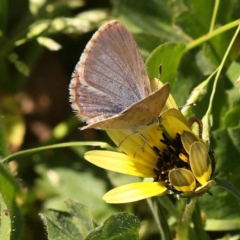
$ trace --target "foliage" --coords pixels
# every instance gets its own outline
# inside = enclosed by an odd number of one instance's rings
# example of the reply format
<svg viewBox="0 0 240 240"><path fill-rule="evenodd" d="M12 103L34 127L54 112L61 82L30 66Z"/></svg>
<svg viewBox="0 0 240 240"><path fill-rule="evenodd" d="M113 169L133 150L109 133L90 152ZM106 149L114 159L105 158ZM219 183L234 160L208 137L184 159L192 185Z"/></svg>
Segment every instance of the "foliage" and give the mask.
<svg viewBox="0 0 240 240"><path fill-rule="evenodd" d="M240 238L240 209L239 200L223 188L240 189L239 171L240 143L239 107L240 99L239 86L236 82L240 75L239 38L238 31L240 6L237 0L208 1L186 0L143 1L127 0L97 1L75 0L23 0L0 0L0 140L0 239L107 239L150 239L172 239L175 235L182 239L215 239ZM212 196L205 194L192 206L193 215L187 222L181 221L183 209L187 200L169 198L165 196L146 201L122 205L108 205L101 198L107 190L131 181L131 177L103 171L86 162L83 157L86 150L99 148L116 149L104 132L92 130L78 131L79 122L72 113L68 101L68 86L71 74L87 42L98 27L112 19L119 19L133 34L146 61L149 77L158 77L159 64L162 65L161 81L171 83L171 92L179 106L185 105L182 110L187 117L196 116L203 120L206 130L204 137L208 139L216 157L216 177L222 179L217 187L211 188ZM224 179L236 187L225 186ZM195 107L186 106L185 103L197 103Z"/></svg>

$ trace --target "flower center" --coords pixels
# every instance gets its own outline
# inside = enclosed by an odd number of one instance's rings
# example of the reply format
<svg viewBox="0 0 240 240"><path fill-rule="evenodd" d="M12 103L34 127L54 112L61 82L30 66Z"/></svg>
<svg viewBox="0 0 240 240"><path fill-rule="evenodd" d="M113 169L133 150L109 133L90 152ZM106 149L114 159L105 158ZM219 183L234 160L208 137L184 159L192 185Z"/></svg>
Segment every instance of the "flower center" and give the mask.
<svg viewBox="0 0 240 240"><path fill-rule="evenodd" d="M153 148L158 157L158 159L155 170L154 171L156 174L156 178L153 180L156 181L165 182L167 188L175 193L179 193L171 184L168 177L169 172L174 169L178 168L182 168L189 169L190 171L190 167L188 163L188 155L184 148L183 147L183 143L182 145L180 134L176 134L176 137L173 139L168 138L165 133L162 134L163 138L160 141L165 144L166 148L162 151L161 151L156 147L154 146Z"/></svg>
<svg viewBox="0 0 240 240"><path fill-rule="evenodd" d="M162 139L160 140L165 146L164 150L160 150L154 146L153 148L158 157L156 166L154 170L156 176L154 179L155 182L164 182L166 187L175 194L179 194L185 192L191 192L195 190L205 186L213 175L215 167L215 161L212 149L207 149L203 143L199 142L193 142L191 146L196 146L199 147L192 152L193 148L192 147L189 154L189 150L185 150L182 138L185 138L185 144L187 139L186 137L190 134L185 135L184 137L177 133L175 138L168 137L166 133L162 133ZM209 165L211 166L209 169Z"/></svg>

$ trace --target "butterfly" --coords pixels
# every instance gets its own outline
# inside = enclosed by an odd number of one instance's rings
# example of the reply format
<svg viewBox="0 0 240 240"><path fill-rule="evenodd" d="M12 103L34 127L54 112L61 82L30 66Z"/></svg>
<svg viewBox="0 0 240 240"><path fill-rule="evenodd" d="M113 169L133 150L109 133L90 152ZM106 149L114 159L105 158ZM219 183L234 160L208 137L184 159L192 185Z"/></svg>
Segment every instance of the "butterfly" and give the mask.
<svg viewBox="0 0 240 240"><path fill-rule="evenodd" d="M126 27L117 20L113 20L100 27L88 43L76 66L71 79L70 88L70 101L73 109L81 120L85 121L87 125L81 128L82 130L92 128L108 130L109 129L116 129L120 130L127 129L136 132L140 127L150 125L158 121L158 117L165 104L170 92L170 87L168 83L164 84L161 88L153 92L151 90L150 82L144 62L137 45L133 37Z"/></svg>

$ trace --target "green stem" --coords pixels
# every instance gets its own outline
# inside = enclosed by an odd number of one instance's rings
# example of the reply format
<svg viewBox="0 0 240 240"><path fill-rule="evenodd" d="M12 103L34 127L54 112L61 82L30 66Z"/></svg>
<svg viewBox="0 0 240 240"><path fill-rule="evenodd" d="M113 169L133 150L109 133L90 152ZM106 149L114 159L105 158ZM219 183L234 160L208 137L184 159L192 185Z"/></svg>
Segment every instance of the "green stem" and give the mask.
<svg viewBox="0 0 240 240"><path fill-rule="evenodd" d="M189 223L191 219L193 211L194 211L195 206L197 202L197 198L192 198L188 204L186 205L182 218L182 222L184 222Z"/></svg>
<svg viewBox="0 0 240 240"><path fill-rule="evenodd" d="M196 203L195 208L193 212L192 218L194 226L194 231L195 229L196 235L198 240L210 240L209 236L208 235L204 230L203 224L202 222L200 208L198 203Z"/></svg>
<svg viewBox="0 0 240 240"><path fill-rule="evenodd" d="M181 212L180 212L169 198L168 196L164 195L159 197L158 196L158 201L160 204L161 205L168 211L170 215L175 217L178 222L181 218Z"/></svg>
<svg viewBox="0 0 240 240"><path fill-rule="evenodd" d="M206 115L210 115L211 113L213 102L213 100L216 90L217 83L222 69L229 53L237 36L240 30L240 24L239 24L237 29L230 43L222 60L218 68L217 74L216 74L213 86L213 88L210 98L208 109L206 113Z"/></svg>
<svg viewBox="0 0 240 240"><path fill-rule="evenodd" d="M181 220L178 227L178 239L190 239L189 236L189 224L191 220L193 211L194 211L195 205L197 201L197 198L192 198L188 204L186 206Z"/></svg>
<svg viewBox="0 0 240 240"><path fill-rule="evenodd" d="M188 44L185 49L185 52L187 52L192 49L203 43L220 34L226 31L238 26L240 22L240 19L238 19L219 28L193 41Z"/></svg>
<svg viewBox="0 0 240 240"><path fill-rule="evenodd" d="M215 178L214 180L216 181L217 185L218 186L223 188L228 191L232 194L240 201L240 193L239 191L234 185L227 181L223 179Z"/></svg>
<svg viewBox="0 0 240 240"><path fill-rule="evenodd" d="M162 210L162 206L163 205L159 204L158 198L148 198L147 201L149 206L151 210L158 227L160 234L162 240L170 240L172 239L171 234L169 227L169 226L166 219L167 219L164 215L164 214Z"/></svg>
<svg viewBox="0 0 240 240"><path fill-rule="evenodd" d="M209 33L211 33L213 31L215 23L218 10L219 6L219 2L221 2L219 0L215 0L215 3L212 17L210 26Z"/></svg>
<svg viewBox="0 0 240 240"><path fill-rule="evenodd" d="M58 148L80 146L97 146L99 147L113 150L115 148L113 148L108 144L104 142L66 142L68 143L63 143L50 145L36 148L26 150L17 152L6 157L1 160L2 163L13 159L17 158L33 153L44 150Z"/></svg>
<svg viewBox="0 0 240 240"><path fill-rule="evenodd" d="M164 234L163 227L162 229L161 223L160 221L158 211L157 213L156 203L152 198L148 198L147 201L147 202L152 213L155 221L159 230L161 238L164 239L165 239Z"/></svg>

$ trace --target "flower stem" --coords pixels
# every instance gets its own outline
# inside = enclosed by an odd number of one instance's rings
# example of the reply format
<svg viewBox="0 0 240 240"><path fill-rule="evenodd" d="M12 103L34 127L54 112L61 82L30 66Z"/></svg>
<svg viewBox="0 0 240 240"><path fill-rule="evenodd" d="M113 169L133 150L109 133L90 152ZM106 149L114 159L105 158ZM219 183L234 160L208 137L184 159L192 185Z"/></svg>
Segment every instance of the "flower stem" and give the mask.
<svg viewBox="0 0 240 240"><path fill-rule="evenodd" d="M213 86L212 94L211 95L209 104L208 109L206 113L206 115L210 115L212 108L213 100L216 90L217 83L222 69L231 49L235 40L236 40L238 34L240 30L240 22L237 24L239 24L237 29L230 43L222 60L218 68L217 74L216 74Z"/></svg>
<svg viewBox="0 0 240 240"><path fill-rule="evenodd" d="M221 2L219 0L215 0L215 3L212 17L210 26L209 33L213 31L215 23L218 10L219 6L219 2Z"/></svg>
<svg viewBox="0 0 240 240"><path fill-rule="evenodd" d="M178 222L181 218L181 212L180 212L169 198L168 196L164 195L159 197L158 196L158 201L160 205L164 207L170 214L171 215L175 217Z"/></svg>
<svg viewBox="0 0 240 240"><path fill-rule="evenodd" d="M179 224L178 231L178 239L189 239L189 224L192 217L192 214L194 210L197 200L196 198L192 198L189 203L187 203L181 220Z"/></svg>
<svg viewBox="0 0 240 240"><path fill-rule="evenodd" d="M197 239L202 240L210 240L209 236L208 235L204 230L202 221L201 216L200 208L198 203L196 203L195 208L193 212L192 219L194 225L194 229L196 233Z"/></svg>
<svg viewBox="0 0 240 240"><path fill-rule="evenodd" d="M240 19L238 19L219 28L193 41L188 44L185 49L185 52L189 52L188 51L203 43L220 34L226 31L238 26L240 22Z"/></svg>
<svg viewBox="0 0 240 240"><path fill-rule="evenodd" d="M182 218L182 222L186 222L189 223L191 219L193 211L194 211L197 200L197 198L192 198L188 204L186 205Z"/></svg>
<svg viewBox="0 0 240 240"><path fill-rule="evenodd" d="M53 149L66 147L70 147L89 146L97 146L101 148L113 149L110 145L104 142L87 141L85 142L71 142L61 143L50 145L34 148L21 151L14 153L2 159L1 160L2 163L13 159L22 157L26 155L31 154L36 152L45 150L49 149Z"/></svg>
<svg viewBox="0 0 240 240"><path fill-rule="evenodd" d="M171 233L169 227L169 226L162 210L162 207L157 198L148 198L147 201L149 206L151 210L157 225L159 230L160 234L162 240L168 240L172 239Z"/></svg>

